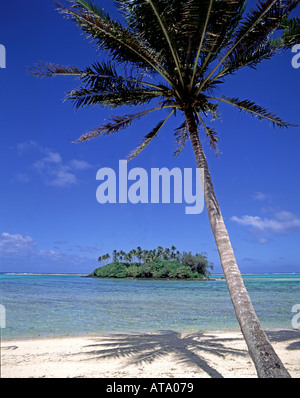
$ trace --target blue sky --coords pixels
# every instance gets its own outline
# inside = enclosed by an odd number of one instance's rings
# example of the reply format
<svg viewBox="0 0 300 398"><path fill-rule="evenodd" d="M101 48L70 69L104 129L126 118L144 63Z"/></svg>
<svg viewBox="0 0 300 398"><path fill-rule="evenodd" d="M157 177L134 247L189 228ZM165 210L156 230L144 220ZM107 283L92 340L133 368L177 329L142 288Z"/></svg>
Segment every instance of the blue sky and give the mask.
<svg viewBox="0 0 300 398"><path fill-rule="evenodd" d="M96 173L99 168L109 167L117 171L119 159L125 159L162 117L157 113L142 119L120 133L75 145L74 140L112 115L132 113L132 109L109 110L98 107L75 111L71 103L63 102L65 93L76 85L77 81L71 78L38 79L28 74L27 68L40 61L85 67L102 57L74 25L56 12L54 3L49 0L33 0L29 2L17 0L1 4L0 29L0 43L6 47L6 68L0 69L1 194L0 199L0 272L53 272L88 273L96 267L98 256L116 249L125 251L138 246L149 249L159 246L168 247L174 244L180 251L205 252L213 263L215 272L221 272L220 263L206 211L196 215L185 214L185 204L99 204L96 199L97 186ZM220 157L216 157L205 140L204 145L216 192L231 239L241 272L299 272L300 204L299 176L300 168L300 128L276 129L223 104L222 109L222 120L214 125L220 135ZM300 87L300 70L292 67L293 52L288 52L265 62L255 71L246 69L229 78L222 88L222 94L252 100L272 111L288 122L300 125L299 103ZM195 160L189 143L178 158L173 157L174 147L173 130L181 123L173 117L160 133L159 137L140 155L129 163L128 168L141 167L148 171L155 167L196 168ZM101 4L116 18L118 17L111 1L103 0Z"/></svg>

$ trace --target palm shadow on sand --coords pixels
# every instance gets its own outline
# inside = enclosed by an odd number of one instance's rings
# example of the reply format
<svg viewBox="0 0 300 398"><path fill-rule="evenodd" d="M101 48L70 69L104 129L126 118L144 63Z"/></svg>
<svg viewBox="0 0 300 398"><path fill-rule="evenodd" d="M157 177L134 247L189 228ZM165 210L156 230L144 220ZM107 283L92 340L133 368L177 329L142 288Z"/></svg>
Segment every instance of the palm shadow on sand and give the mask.
<svg viewBox="0 0 300 398"><path fill-rule="evenodd" d="M300 350L300 330L298 329L282 329L284 330L279 330L267 331L267 335L271 342L289 342L289 343L286 348L288 350Z"/></svg>
<svg viewBox="0 0 300 398"><path fill-rule="evenodd" d="M169 354L174 354L177 363L184 363L197 369L197 367L205 372L212 378L223 378L222 374L208 363L201 354L206 353L211 353L220 358L224 358L227 355L244 357L248 355L248 351L234 348L234 341L244 340L242 337L235 338L217 337L213 334L197 332L183 335L173 331L164 331L159 333L137 334L115 334L108 336L97 343L85 346L85 349L92 349L84 353L90 355L90 360L101 359L103 360L111 358L127 358L126 365L138 365L143 363L150 363ZM228 343L231 343L229 348Z"/></svg>

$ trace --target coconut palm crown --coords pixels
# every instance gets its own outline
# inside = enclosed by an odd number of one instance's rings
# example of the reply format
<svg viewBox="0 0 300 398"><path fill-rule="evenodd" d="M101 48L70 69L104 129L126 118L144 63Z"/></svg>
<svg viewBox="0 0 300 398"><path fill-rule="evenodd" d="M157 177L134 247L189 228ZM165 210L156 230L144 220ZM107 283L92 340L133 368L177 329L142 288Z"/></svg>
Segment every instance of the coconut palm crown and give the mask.
<svg viewBox="0 0 300 398"><path fill-rule="evenodd" d="M297 5L299 1L270 0L262 1L244 17L246 2L239 0L120 0L114 2L125 18L127 26L115 21L101 8L85 0L68 0L69 6L58 4L60 12L73 21L92 39L100 50L107 50L112 61L99 61L82 70L74 66L65 66L41 63L31 70L37 76L72 75L81 78L81 84L67 94L67 98L73 101L77 108L99 104L108 107L147 105L155 101L155 106L138 113L113 117L107 122L80 137L77 143L105 134L111 134L127 127L135 120L153 111L169 110L167 116L156 125L144 138L141 144L129 155L129 160L140 153L157 135L171 115L188 110L192 112L198 127L202 128L214 151L218 153L218 133L205 121L209 118L214 120L220 117L219 103L226 103L261 120L266 120L275 126L288 127L289 125L276 115L250 100L214 95L215 89L223 83L225 78L246 66L254 68L262 61L300 42L300 17L288 19L288 15ZM174 132L178 148L176 155L182 150L189 136L187 122L183 121Z"/></svg>
<svg viewBox="0 0 300 398"><path fill-rule="evenodd" d="M124 17L122 23L114 20L99 6L84 0L68 0L64 5L58 4L59 11L78 25L93 42L98 49L107 53L107 57L83 69L72 66L64 66L41 62L30 70L36 76L70 75L79 77L80 84L66 96L78 108L100 104L105 107L116 108L123 105L136 107L143 104L143 110L136 113L114 116L108 121L81 136L78 142L117 132L128 127L132 122L151 112L166 111L161 121L148 132L140 144L129 155L129 159L135 158L157 136L171 116L183 116L174 133L178 147L176 155L183 149L187 141L191 142L198 167L204 170L203 190L208 215L235 312L259 377L289 377L289 373L273 349L256 315L239 270L214 190L202 144L202 138L206 137L214 151L218 153L218 132L209 124L220 117L220 104L225 103L262 120L266 120L274 126L287 127L291 125L252 100L216 95L226 78L244 67L255 68L261 62L268 59L300 42L300 17L290 17L300 0L260 0L252 10L246 12L246 1L239 0L116 0L115 4Z"/></svg>

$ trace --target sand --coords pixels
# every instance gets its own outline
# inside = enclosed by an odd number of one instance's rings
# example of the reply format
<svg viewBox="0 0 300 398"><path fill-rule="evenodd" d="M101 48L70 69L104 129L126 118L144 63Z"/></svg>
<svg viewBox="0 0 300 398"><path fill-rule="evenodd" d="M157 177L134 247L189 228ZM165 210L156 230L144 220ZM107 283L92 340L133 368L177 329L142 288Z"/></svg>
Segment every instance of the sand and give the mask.
<svg viewBox="0 0 300 398"><path fill-rule="evenodd" d="M5 378L132 378L251 378L257 377L254 366L250 358L243 338L240 332L230 331L223 332L219 331L191 333L178 333L170 331L161 333L127 334L115 334L95 336L77 337L47 338L7 341L1 341L1 376ZM267 333L274 348L293 378L300 377L300 330L274 330Z"/></svg>

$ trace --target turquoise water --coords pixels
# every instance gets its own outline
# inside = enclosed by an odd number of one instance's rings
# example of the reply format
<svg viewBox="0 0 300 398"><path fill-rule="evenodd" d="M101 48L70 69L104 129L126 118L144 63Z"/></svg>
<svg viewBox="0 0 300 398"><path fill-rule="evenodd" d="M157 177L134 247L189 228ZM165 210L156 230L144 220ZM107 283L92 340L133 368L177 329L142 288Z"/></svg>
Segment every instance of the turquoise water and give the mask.
<svg viewBox="0 0 300 398"><path fill-rule="evenodd" d="M81 335L114 332L144 332L168 330L193 331L239 329L227 289L226 282L222 279L211 281L118 280L85 278L77 275L9 275L1 274L0 279L0 304L4 305L6 310L6 328L1 330L3 339L52 336ZM300 304L300 274L265 274L263 275L244 275L243 277L257 314L264 328L290 328L293 315L291 311L293 305Z"/></svg>

